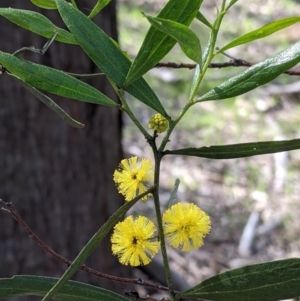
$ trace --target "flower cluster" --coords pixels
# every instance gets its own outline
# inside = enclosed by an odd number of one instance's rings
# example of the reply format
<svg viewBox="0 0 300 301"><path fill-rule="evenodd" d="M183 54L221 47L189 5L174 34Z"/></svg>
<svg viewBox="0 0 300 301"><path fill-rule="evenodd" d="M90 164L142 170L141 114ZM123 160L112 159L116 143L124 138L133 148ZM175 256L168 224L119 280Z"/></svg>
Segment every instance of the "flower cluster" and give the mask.
<svg viewBox="0 0 300 301"><path fill-rule="evenodd" d="M118 256L120 263L133 266L145 265L149 263L158 251L160 243L159 243L158 239L154 237L154 234L156 229L154 223L144 216L140 216L135 220L132 216L128 216L124 221L118 223L114 228L114 232L111 238L112 248L113 254Z"/></svg>
<svg viewBox="0 0 300 301"><path fill-rule="evenodd" d="M121 264L134 266L147 265L158 252L160 244L154 223L146 217L140 216L135 219L129 215L124 221L120 222L114 227L114 231L111 237L112 249L113 254L117 256ZM211 224L209 216L194 204L184 203L178 203L170 207L164 214L162 218L164 234L169 244L173 247L181 250L185 252L202 247L204 237L210 232ZM122 160L118 169L114 174L114 180L118 187L119 192L125 196L125 200L129 201L143 192L147 191L147 183L153 180L152 163L145 159L139 160L136 156L126 160Z"/></svg>
<svg viewBox="0 0 300 301"><path fill-rule="evenodd" d="M163 217L164 229L164 233L170 245L183 251L187 252L193 249L197 249L203 245L203 240L205 236L209 233L211 228L211 224L209 216L198 207L194 204L186 203L179 203L174 205L164 213Z"/></svg>
<svg viewBox="0 0 300 301"><path fill-rule="evenodd" d="M130 157L132 158L122 160L118 168L113 175L113 179L116 184L118 188L119 193L123 194L126 201L130 201L136 197L144 192L146 192L149 187L149 182L153 182L153 168L152 164L150 160L146 159L139 160L138 157ZM147 199L150 195L146 195L143 200Z"/></svg>
<svg viewBox="0 0 300 301"><path fill-rule="evenodd" d="M167 119L163 116L161 114L157 113L150 118L149 123L148 125L149 129L155 130L157 133L161 133L166 131L168 129L169 123Z"/></svg>

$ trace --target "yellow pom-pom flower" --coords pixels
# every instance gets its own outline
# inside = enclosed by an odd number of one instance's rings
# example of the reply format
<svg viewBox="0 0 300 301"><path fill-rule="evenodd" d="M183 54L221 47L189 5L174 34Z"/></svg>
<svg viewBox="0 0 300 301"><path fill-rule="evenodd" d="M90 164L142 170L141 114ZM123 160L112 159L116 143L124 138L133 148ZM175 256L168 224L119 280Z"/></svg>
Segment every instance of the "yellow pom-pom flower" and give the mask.
<svg viewBox="0 0 300 301"><path fill-rule="evenodd" d="M119 193L123 194L126 201L130 201L139 195L145 192L149 187L149 182L153 182L153 166L150 160L146 159L138 159L138 157L130 157L132 158L122 160L118 168L113 175L113 179L116 184L118 188ZM146 200L150 195L149 194L142 198L142 200Z"/></svg>
<svg viewBox="0 0 300 301"><path fill-rule="evenodd" d="M146 265L151 262L153 258L158 252L160 243L154 235L156 228L153 222L144 216L140 216L135 219L134 220L132 216L128 216L124 221L120 222L114 227L114 231L111 237L112 249L113 254L117 256L121 264L126 265L135 266Z"/></svg>
<svg viewBox="0 0 300 301"><path fill-rule="evenodd" d="M150 118L149 123L148 125L149 129L155 130L157 133L161 133L166 131L168 129L169 123L167 119L163 116L161 114L157 113Z"/></svg>
<svg viewBox="0 0 300 301"><path fill-rule="evenodd" d="M205 236L209 233L211 228L211 224L209 216L204 212L200 208L193 204L183 203L179 203L174 205L163 214L163 218L164 232L167 240L172 247L177 248L183 251L187 252L193 249L197 249L203 245L203 240Z"/></svg>

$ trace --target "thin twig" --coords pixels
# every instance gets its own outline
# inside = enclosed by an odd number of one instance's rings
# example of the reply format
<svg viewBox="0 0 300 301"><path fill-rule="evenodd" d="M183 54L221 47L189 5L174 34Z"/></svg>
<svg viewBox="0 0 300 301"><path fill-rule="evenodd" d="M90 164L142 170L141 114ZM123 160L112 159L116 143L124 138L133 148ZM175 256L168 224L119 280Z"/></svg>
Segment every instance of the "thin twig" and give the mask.
<svg viewBox="0 0 300 301"><path fill-rule="evenodd" d="M241 59L230 59L230 61L222 63L211 63L208 68L218 68L218 69L230 67L250 67L254 65L255 64ZM170 62L163 63L165 62L161 62L155 65L156 68L163 68L184 69L182 68L189 69L194 69L196 66L196 64L190 64ZM287 74L291 76L300 76L300 71L292 70L288 70L282 73Z"/></svg>
<svg viewBox="0 0 300 301"><path fill-rule="evenodd" d="M3 202L0 198L0 210L8 213L12 215L15 220L21 225L28 234L30 238L34 241L43 249L57 259L62 262L68 265L68 266L72 264L72 261L69 260L57 253L42 241L30 228L25 222L14 207L13 207L12 203ZM139 278L137 279L133 279L114 276L97 271L83 264L80 269L101 278L105 278L114 281L118 282L134 284L152 288L163 291L168 291L168 288L159 284L153 283L143 280Z"/></svg>

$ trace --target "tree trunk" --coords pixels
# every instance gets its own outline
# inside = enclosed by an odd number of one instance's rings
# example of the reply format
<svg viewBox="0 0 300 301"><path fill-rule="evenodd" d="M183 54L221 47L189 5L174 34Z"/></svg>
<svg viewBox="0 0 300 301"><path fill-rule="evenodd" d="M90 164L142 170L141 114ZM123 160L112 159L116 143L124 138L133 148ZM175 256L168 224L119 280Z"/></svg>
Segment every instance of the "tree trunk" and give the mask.
<svg viewBox="0 0 300 301"><path fill-rule="evenodd" d="M31 228L43 241L60 254L72 260L91 237L116 209L123 204L123 200L118 193L112 180L112 174L122 157L121 146L121 116L119 111L114 108L92 105L51 96L56 101L75 119L85 124L84 129L74 129L67 125L57 116L11 78L4 74L0 79L0 197L6 202L11 202ZM0 211L0 277L10 277L23 274L42 275L60 277L66 269L65 265L53 258L32 241L10 215ZM55 42L44 56L27 52L20 55L24 58L62 70L77 73L89 73L99 71L79 47ZM34 46L40 49L47 40L21 29L0 16L0 50L11 53L25 46ZM108 238L85 263L97 270L120 276L129 276L131 270L122 268L111 254ZM117 39L115 2L113 1L94 21L99 25L111 36ZM112 289L122 291L125 286L88 275L84 272L78 272L73 279L77 279ZM103 77L88 82L111 98L117 99L107 80ZM34 10L39 10L28 1L10 0L1 0L1 6ZM58 26L63 26L57 11L47 11L42 11ZM90 0L77 0L78 7L87 14L91 8Z"/></svg>

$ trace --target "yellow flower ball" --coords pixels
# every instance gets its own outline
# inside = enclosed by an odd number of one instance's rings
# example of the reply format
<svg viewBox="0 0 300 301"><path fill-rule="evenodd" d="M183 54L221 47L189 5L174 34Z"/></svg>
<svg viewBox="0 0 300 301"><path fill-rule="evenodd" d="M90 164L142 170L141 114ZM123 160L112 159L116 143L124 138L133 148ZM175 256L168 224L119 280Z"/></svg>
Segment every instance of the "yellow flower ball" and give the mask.
<svg viewBox="0 0 300 301"><path fill-rule="evenodd" d="M114 231L111 237L112 249L113 254L117 256L121 264L125 265L136 266L145 265L151 262L154 256L158 253L160 244L159 240L154 235L156 228L153 222L144 216L140 216L135 219L131 216L128 216L124 221L120 222L114 227Z"/></svg>
<svg viewBox="0 0 300 301"><path fill-rule="evenodd" d="M210 217L198 207L194 204L184 203L179 203L174 205L163 214L163 218L164 233L168 242L172 247L177 248L185 252L190 251L193 249L197 249L203 245L203 240L206 235L210 232L211 226Z"/></svg>
<svg viewBox="0 0 300 301"><path fill-rule="evenodd" d="M119 192L124 196L126 201L130 201L139 195L147 191L148 187L149 188L154 176L153 171L153 166L150 160L146 159L140 159L137 157L130 157L132 158L122 160L118 168L113 175L113 179L117 186ZM146 200L150 195L148 194L141 199Z"/></svg>

